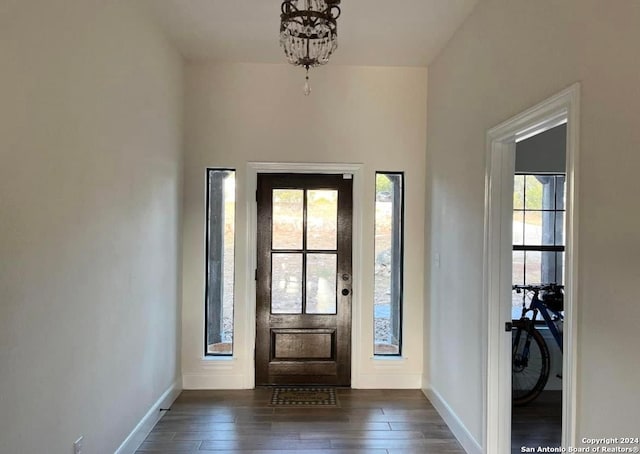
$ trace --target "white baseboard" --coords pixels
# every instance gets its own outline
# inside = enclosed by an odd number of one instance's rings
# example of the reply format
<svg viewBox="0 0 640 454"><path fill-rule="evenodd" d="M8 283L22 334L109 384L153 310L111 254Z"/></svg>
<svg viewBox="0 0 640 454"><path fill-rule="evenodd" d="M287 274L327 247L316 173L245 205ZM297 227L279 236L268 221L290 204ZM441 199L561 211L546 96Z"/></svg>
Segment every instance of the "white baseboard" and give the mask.
<svg viewBox="0 0 640 454"><path fill-rule="evenodd" d="M129 435L115 452L114 454L133 454L137 450L153 428L157 422L164 415L158 410L161 408L169 408L171 406L182 390L181 381L178 380L171 385L153 405L132 431Z"/></svg>
<svg viewBox="0 0 640 454"><path fill-rule="evenodd" d="M455 437L465 450L467 454L482 454L483 452L481 445L477 441L471 434L456 414L438 392L428 387L422 390L425 395L448 426Z"/></svg>
<svg viewBox="0 0 640 454"><path fill-rule="evenodd" d="M392 374L377 373L375 374L362 374L357 377L353 376L352 387L355 389L420 389L422 380L421 374L400 374L396 373ZM213 374L208 372L206 373L184 373L182 382L184 390L227 390L248 389L245 382L245 376L240 374Z"/></svg>
<svg viewBox="0 0 640 454"><path fill-rule="evenodd" d="M190 374L183 374L183 389L188 390L198 390L202 389L215 390L227 390L246 389L245 384L244 375L234 374L225 375L221 374L203 373L205 374L192 373Z"/></svg>
<svg viewBox="0 0 640 454"><path fill-rule="evenodd" d="M356 389L421 389L421 374L391 374L377 373L375 374L361 374L357 377L353 377L352 387Z"/></svg>

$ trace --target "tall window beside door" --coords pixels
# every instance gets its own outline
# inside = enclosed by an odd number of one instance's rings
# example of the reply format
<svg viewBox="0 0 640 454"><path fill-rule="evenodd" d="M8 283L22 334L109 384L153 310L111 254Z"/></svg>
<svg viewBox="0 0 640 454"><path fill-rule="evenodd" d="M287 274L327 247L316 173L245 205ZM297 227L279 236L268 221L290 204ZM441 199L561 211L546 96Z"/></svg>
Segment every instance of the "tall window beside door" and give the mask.
<svg viewBox="0 0 640 454"><path fill-rule="evenodd" d="M375 209L375 241L374 245L375 261L374 290L374 354L378 356L401 355L402 328L403 268L404 174L400 172L376 172Z"/></svg>
<svg viewBox="0 0 640 454"><path fill-rule="evenodd" d="M206 251L205 324L205 356L227 356L233 354L234 275L235 228L235 193L236 183L234 170L226 169L207 169L206 224Z"/></svg>

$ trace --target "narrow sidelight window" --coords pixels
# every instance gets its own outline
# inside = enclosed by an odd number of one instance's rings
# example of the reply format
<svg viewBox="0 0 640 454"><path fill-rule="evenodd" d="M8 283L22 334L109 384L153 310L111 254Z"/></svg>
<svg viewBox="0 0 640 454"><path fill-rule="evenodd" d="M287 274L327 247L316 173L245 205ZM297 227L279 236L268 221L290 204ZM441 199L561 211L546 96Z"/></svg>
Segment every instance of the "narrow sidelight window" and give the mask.
<svg viewBox="0 0 640 454"><path fill-rule="evenodd" d="M375 208L375 245L374 310L374 355L401 355L403 280L403 256L404 174L399 172L376 172Z"/></svg>
<svg viewBox="0 0 640 454"><path fill-rule="evenodd" d="M206 316L205 329L205 356L233 355L234 270L235 222L235 171L224 169L208 169L207 174L206 277L205 312Z"/></svg>

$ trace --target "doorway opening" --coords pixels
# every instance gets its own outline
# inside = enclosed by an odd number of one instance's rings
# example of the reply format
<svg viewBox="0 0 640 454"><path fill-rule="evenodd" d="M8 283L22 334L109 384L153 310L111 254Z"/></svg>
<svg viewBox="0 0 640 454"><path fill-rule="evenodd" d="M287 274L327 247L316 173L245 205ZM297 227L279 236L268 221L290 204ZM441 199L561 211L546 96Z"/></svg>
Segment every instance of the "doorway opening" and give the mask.
<svg viewBox="0 0 640 454"><path fill-rule="evenodd" d="M529 268L534 270L532 277L542 280L553 272L553 280L560 272L563 283L564 321L562 325L562 337L561 414L562 426L561 446L566 447L575 445L576 311L577 279L577 182L579 85L576 84L490 130L487 135L487 161L485 211L485 283L484 302L486 309L486 381L484 433L484 452L506 454L511 452L512 398L512 375L515 371L513 349L513 317L514 311L513 278L520 279L519 268L514 272L514 257L523 258L529 253L533 260ZM561 236L564 244L556 244L557 237L554 223L553 244L543 244L543 217L558 219L556 210L546 212L541 206L537 213L531 213L531 220L539 219L540 225L535 228L535 223L528 228L532 235L540 233L541 239L538 252L523 241L514 252L514 191L517 144L554 128L566 123L566 161L563 172L557 172L567 187L560 224L565 226ZM544 187L537 187L540 191L540 203L544 203ZM531 184L543 183L532 174ZM558 263L558 254L565 257ZM518 215L527 216L524 209ZM523 331L516 323L517 332ZM554 174L553 185L558 183ZM526 226L523 222L523 236ZM525 185L526 176L521 180ZM546 196L551 197L549 189Z"/></svg>
<svg viewBox="0 0 640 454"><path fill-rule="evenodd" d="M565 258L566 144L566 123L533 136L516 142L513 202L512 304L512 398L511 453L521 453L523 448L560 447L562 423L562 339L564 315L563 307Z"/></svg>

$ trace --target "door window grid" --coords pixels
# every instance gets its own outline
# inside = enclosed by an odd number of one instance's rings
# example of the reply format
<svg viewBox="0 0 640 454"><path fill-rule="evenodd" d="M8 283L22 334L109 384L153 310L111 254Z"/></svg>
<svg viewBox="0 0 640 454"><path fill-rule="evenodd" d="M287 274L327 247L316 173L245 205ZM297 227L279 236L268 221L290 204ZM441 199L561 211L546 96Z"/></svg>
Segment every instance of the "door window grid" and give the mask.
<svg viewBox="0 0 640 454"><path fill-rule="evenodd" d="M272 204L273 210L271 256L272 281L271 288L271 314L337 314L337 308L337 248L337 217L338 195L337 190L307 189L303 190L276 189L272 190ZM293 241L289 235L295 235Z"/></svg>

